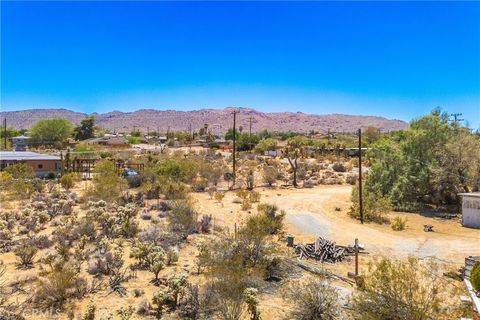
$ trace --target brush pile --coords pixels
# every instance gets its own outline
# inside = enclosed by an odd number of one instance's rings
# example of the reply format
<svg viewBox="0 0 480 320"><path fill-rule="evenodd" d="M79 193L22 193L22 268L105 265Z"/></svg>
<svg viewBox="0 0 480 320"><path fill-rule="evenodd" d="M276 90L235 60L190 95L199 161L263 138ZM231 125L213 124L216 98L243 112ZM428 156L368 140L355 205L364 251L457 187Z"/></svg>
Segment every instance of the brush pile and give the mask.
<svg viewBox="0 0 480 320"><path fill-rule="evenodd" d="M321 262L328 262L333 263L340 262L344 260L349 256L355 255L355 251L354 247L350 246L344 246L336 245L335 242L319 237L314 243L300 244L294 246L294 252L300 259L305 258L310 259L314 259Z"/></svg>

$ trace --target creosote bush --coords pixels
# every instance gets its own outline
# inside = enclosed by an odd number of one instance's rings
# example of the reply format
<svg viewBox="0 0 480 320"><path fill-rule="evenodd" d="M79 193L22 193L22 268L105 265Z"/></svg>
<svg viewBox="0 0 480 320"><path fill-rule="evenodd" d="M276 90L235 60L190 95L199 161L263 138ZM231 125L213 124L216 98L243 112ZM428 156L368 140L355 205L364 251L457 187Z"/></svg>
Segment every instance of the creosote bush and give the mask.
<svg viewBox="0 0 480 320"><path fill-rule="evenodd" d="M352 299L352 308L357 319L413 319L417 320L438 319L444 315L441 306L443 301L448 301L448 297L442 295L447 293L446 287L447 283L443 281L439 275L437 266L432 263L423 266L416 258L411 257L405 260L390 260L385 258L374 263L370 263L361 285Z"/></svg>
<svg viewBox="0 0 480 320"><path fill-rule="evenodd" d="M405 229L407 225L407 218L402 218L398 216L392 220L391 227L394 231L401 231Z"/></svg>
<svg viewBox="0 0 480 320"><path fill-rule="evenodd" d="M284 298L294 303L294 307L289 317L293 319L310 320L322 319L329 320L341 319L341 306L339 302L339 295L336 289L323 280L314 279L303 282L297 282L292 284L286 288L283 294Z"/></svg>

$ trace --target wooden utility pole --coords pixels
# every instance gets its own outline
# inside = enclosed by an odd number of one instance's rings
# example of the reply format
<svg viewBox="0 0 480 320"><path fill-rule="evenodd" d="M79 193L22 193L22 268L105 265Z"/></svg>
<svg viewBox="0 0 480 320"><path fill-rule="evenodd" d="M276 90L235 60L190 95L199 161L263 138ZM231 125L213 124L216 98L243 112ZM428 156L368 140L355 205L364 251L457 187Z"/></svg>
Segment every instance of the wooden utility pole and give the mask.
<svg viewBox="0 0 480 320"><path fill-rule="evenodd" d="M361 129L362 128L358 129L358 142L359 162L359 203L360 219L362 225L364 222L363 211L362 182L362 153L361 134Z"/></svg>
<svg viewBox="0 0 480 320"><path fill-rule="evenodd" d="M7 150L7 120L5 116L4 121L4 150Z"/></svg>
<svg viewBox="0 0 480 320"><path fill-rule="evenodd" d="M232 149L233 155L233 180L232 189L234 188L236 181L236 116L237 110L234 110L233 113L233 151Z"/></svg>
<svg viewBox="0 0 480 320"><path fill-rule="evenodd" d="M252 134L252 117L250 117L249 120L249 136L253 135Z"/></svg>

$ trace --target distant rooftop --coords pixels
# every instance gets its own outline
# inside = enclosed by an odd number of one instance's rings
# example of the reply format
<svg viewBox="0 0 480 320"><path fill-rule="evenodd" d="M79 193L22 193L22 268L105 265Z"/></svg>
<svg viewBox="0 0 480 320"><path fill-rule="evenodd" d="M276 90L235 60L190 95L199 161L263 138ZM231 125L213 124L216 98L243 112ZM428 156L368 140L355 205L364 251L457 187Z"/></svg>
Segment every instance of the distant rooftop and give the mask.
<svg viewBox="0 0 480 320"><path fill-rule="evenodd" d="M61 160L61 158L60 157L51 155L32 152L24 151L0 151L0 160L5 161L13 161L18 160L16 161L27 160Z"/></svg>

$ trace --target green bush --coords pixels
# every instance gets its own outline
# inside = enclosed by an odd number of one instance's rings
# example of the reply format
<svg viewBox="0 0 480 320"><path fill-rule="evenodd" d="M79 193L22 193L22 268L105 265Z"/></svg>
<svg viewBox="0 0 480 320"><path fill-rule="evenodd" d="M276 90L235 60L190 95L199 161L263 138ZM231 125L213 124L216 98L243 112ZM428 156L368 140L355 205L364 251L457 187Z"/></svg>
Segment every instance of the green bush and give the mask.
<svg viewBox="0 0 480 320"><path fill-rule="evenodd" d="M76 178L76 174L74 173L66 173L68 174L64 174L60 179L60 182L63 188L67 190L70 190L74 186Z"/></svg>
<svg viewBox="0 0 480 320"><path fill-rule="evenodd" d="M470 280L474 289L478 292L480 292L480 262L476 262L471 272Z"/></svg>
<svg viewBox="0 0 480 320"><path fill-rule="evenodd" d="M363 213L364 221L368 222L383 223L388 223L389 221L386 215L391 209L390 202L388 198L381 195L380 193L368 191L363 188ZM351 197L352 203L349 213L350 216L357 219L360 219L360 211L359 202L358 185L353 188Z"/></svg>
<svg viewBox="0 0 480 320"><path fill-rule="evenodd" d="M397 217L394 218L391 224L391 228L395 231L401 231L405 229L407 224L407 218L402 219L402 218L397 216Z"/></svg>

